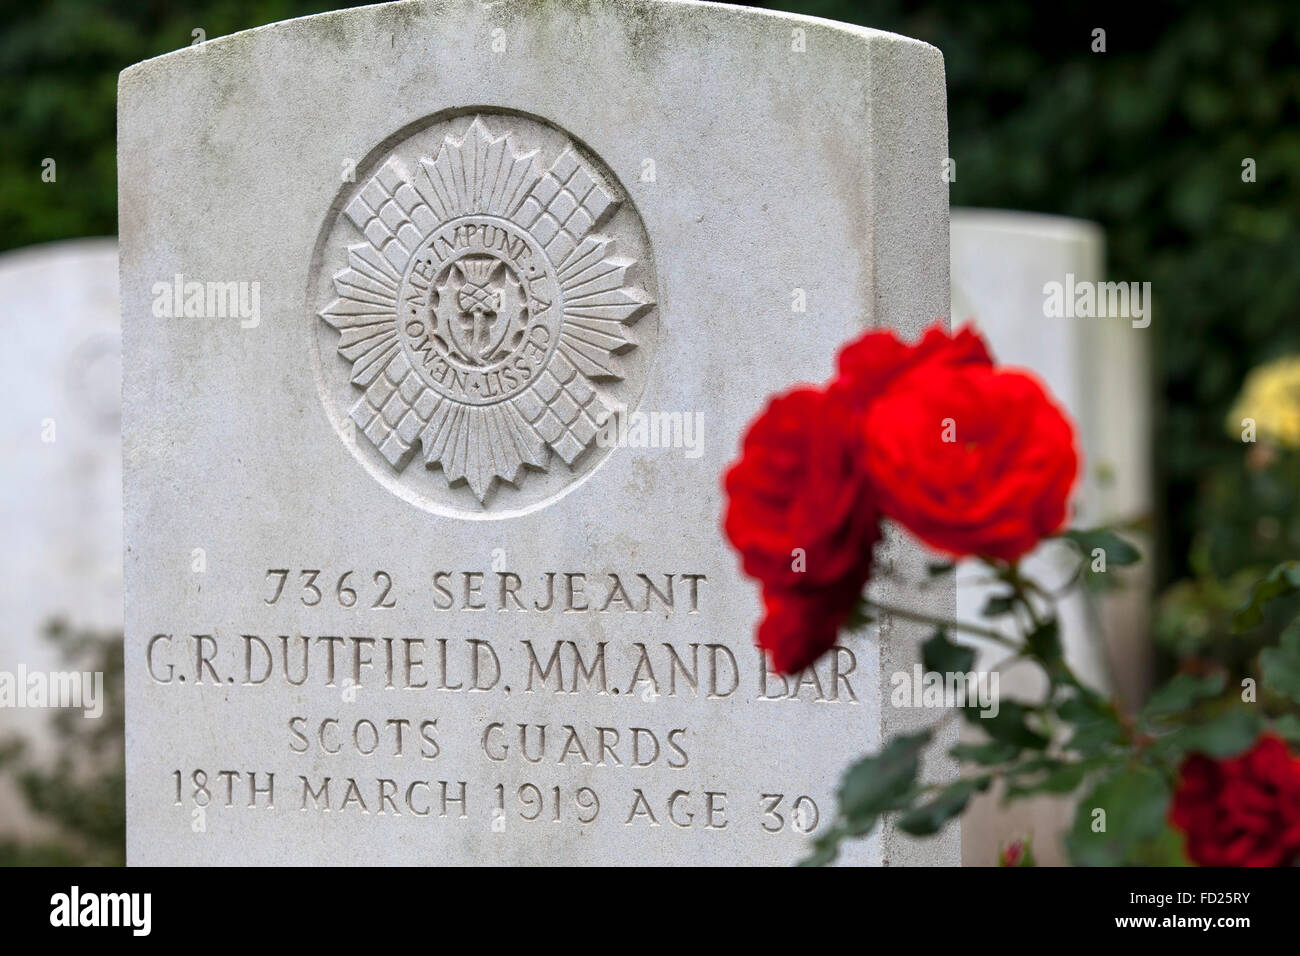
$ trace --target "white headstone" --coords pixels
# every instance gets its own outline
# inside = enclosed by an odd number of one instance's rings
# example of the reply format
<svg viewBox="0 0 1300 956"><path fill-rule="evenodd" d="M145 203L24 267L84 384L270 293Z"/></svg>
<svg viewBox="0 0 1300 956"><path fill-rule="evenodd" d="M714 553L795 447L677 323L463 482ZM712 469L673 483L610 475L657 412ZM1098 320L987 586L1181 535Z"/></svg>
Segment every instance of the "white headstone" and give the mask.
<svg viewBox="0 0 1300 956"><path fill-rule="evenodd" d="M999 363L1033 371L1065 409L1077 427L1083 461L1072 526L1120 525L1148 516L1152 504L1147 352L1149 329L1136 327L1130 315L1051 315L1044 309L1051 283L1060 283L1062 292L1105 280L1103 231L1094 223L1039 214L954 208L951 218L952 303L954 324L974 321ZM1077 590L1060 605L1063 649L1076 673L1095 686L1137 697L1147 678L1146 655L1150 582L1150 549L1144 538L1128 535L1140 542L1148 560L1138 570L1122 572L1126 589L1088 598ZM998 844L1033 831L1038 837L1034 850L1041 863L1061 862L1061 850L1055 839L1070 820L1071 805L1068 800L1040 798L1000 808L996 794L975 800L963 821L963 856L968 865L992 864ZM958 567L958 618L976 620L989 590L972 584L979 567L964 563ZM1060 583L1076 559L1064 549L1047 546L1030 562L1049 581ZM1023 667L1000 678L1003 694L1028 698L1042 691ZM979 665L986 666L1006 653L988 648Z"/></svg>
<svg viewBox="0 0 1300 956"><path fill-rule="evenodd" d="M46 625L57 618L77 627L108 632L122 628L122 511L120 437L120 343L116 243L108 238L51 243L0 255L0 322L12 345L0 355L0 372L8 386L0 422L0 441L5 451L0 524L5 530L5 546L0 553L0 671L12 676L46 674L66 670L54 646L44 638ZM52 757L49 708L0 707L0 739L17 736L27 740L38 761ZM10 835L30 834L32 825L6 778L0 789L0 830Z"/></svg>
<svg viewBox="0 0 1300 956"><path fill-rule="evenodd" d="M882 706L882 678L928 634L897 624L883 656L873 640L851 638L800 683L766 675L752 640L760 603L720 532L721 474L770 393L829 376L838 346L866 326L892 326L910 337L947 309L946 122L941 54L918 41L823 21L711 4L637 1L586 5L441 2L382 5L276 24L140 63L120 77L119 178L126 352L124 437L127 556L128 856L132 863L791 863L835 812L834 790L848 761L923 717ZM957 862L957 834L913 845L888 833L848 848L851 862ZM921 558L901 545L888 557L900 567Z"/></svg>

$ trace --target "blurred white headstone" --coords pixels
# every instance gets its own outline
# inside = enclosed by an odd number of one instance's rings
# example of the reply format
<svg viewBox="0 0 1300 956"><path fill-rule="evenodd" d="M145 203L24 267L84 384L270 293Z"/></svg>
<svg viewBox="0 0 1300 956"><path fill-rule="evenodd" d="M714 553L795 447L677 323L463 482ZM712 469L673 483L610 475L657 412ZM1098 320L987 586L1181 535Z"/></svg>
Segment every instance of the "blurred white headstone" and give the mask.
<svg viewBox="0 0 1300 956"><path fill-rule="evenodd" d="M13 675L49 674L64 669L53 646L42 636L47 623L60 617L73 626L98 630L122 629L122 514L120 436L120 335L116 241L92 238L38 246L0 255L0 322L10 346L0 352L0 379L6 383L6 399L0 414L0 434L5 457L0 487L0 521L5 545L0 554L0 671ZM0 740L18 735L28 739L38 760L50 754L49 708L0 707ZM7 834L25 831L30 824L12 787L0 784L0 830Z"/></svg>
<svg viewBox="0 0 1300 956"><path fill-rule="evenodd" d="M1140 280L1141 276L1105 276L1103 231L1094 223L1047 215L989 210L953 209L950 229L953 326L974 321L1000 364L1028 369L1039 377L1077 425L1082 463L1072 526L1121 525L1147 516L1151 506L1150 430L1147 357L1150 328L1136 327L1131 315L1055 316L1047 306L1049 283L1059 283L1064 293L1107 279ZM1150 550L1144 537L1136 537L1145 559L1139 570L1124 572L1125 589L1097 597L1075 592L1059 606L1066 658L1082 679L1133 700L1145 683ZM1038 835L1034 850L1041 864L1060 859L1049 832L1068 822L1070 807L1064 801L1031 800L1000 811L988 795L974 804L963 820L963 860L969 864L991 864L999 842L1034 830ZM979 568L971 563L958 568L958 618L977 620L989 589L971 583ZM1030 570L1053 582L1062 582L1073 559L1062 546L1048 545L1030 559ZM1001 677L1001 691L1009 698L1041 692L1023 667ZM985 648L978 666L988 667L1004 654Z"/></svg>

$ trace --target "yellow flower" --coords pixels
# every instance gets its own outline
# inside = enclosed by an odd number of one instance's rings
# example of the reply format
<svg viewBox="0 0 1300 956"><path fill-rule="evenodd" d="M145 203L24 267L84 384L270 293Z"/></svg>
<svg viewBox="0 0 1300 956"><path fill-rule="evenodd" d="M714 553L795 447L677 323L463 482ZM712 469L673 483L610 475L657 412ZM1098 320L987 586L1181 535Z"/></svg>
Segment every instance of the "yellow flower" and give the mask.
<svg viewBox="0 0 1300 956"><path fill-rule="evenodd" d="M1290 448L1300 448L1300 356L1286 356L1256 367L1249 372L1226 424L1229 432L1235 436L1242 435L1247 427L1246 418L1254 421L1256 435Z"/></svg>

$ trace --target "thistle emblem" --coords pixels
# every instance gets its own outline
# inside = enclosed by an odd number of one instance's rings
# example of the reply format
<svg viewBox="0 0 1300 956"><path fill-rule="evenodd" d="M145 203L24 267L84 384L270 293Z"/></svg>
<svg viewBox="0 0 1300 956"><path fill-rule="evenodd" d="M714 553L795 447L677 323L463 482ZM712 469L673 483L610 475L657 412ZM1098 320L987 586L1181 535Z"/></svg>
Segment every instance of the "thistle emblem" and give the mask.
<svg viewBox="0 0 1300 956"><path fill-rule="evenodd" d="M512 322L509 316L514 315L516 321L521 321L524 313L518 294L512 297L509 307L505 303L505 285L503 262L491 257L472 257L461 260L450 272L448 284L438 288L439 303L446 303L442 320L451 333L453 343L462 359L471 364L482 366L490 364Z"/></svg>
<svg viewBox="0 0 1300 956"><path fill-rule="evenodd" d="M649 296L628 278L636 262L615 255L614 240L598 231L619 206L610 188L568 143L548 166L510 134L494 136L480 115L459 139L447 134L434 157L421 157L415 170L390 157L343 209L361 241L348 246L347 267L332 278L336 297L319 314L339 334L337 352L352 365L351 382L359 392L349 417L394 469L402 470L419 451L429 471L440 470L447 484L466 483L482 506L499 480L519 486L529 469L548 470L554 452L572 469L610 413L598 383L624 377L619 357L637 346L630 327L653 305Z"/></svg>

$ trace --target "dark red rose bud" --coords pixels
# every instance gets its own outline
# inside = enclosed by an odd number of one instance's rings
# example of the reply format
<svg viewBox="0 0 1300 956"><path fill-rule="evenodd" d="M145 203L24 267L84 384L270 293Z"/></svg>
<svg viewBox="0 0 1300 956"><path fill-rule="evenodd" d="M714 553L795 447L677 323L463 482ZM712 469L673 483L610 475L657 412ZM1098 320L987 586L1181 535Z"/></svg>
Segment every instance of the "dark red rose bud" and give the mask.
<svg viewBox="0 0 1300 956"><path fill-rule="evenodd" d="M1280 737L1265 733L1247 752L1229 760L1218 760L1196 753L1184 759L1170 812L1170 822L1185 834L1186 853L1191 861L1201 866L1286 866L1300 860L1300 764Z"/></svg>

